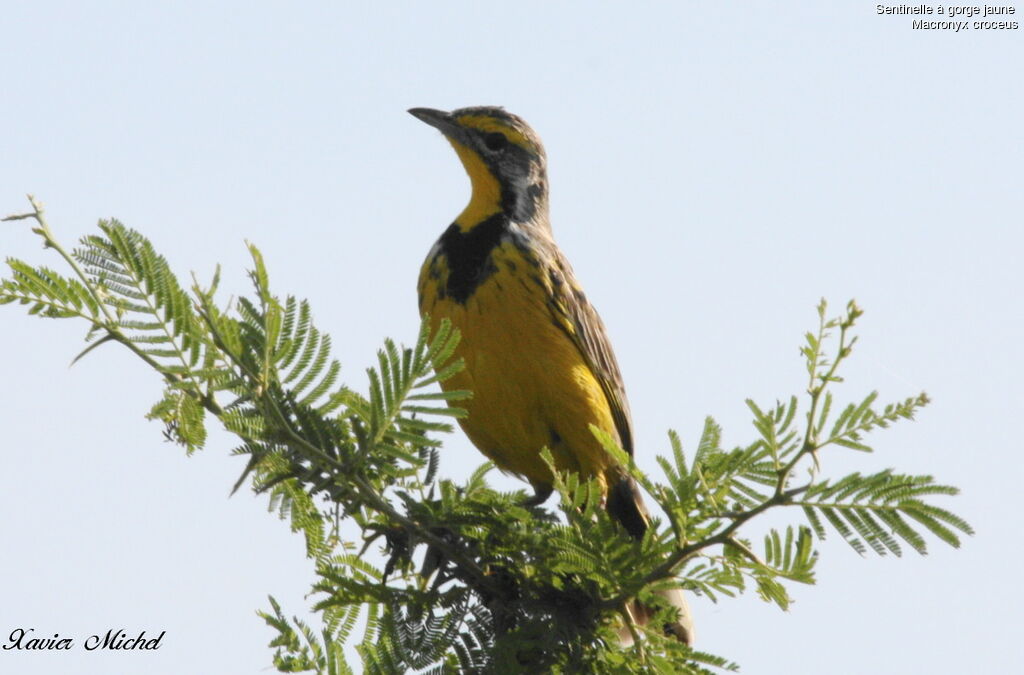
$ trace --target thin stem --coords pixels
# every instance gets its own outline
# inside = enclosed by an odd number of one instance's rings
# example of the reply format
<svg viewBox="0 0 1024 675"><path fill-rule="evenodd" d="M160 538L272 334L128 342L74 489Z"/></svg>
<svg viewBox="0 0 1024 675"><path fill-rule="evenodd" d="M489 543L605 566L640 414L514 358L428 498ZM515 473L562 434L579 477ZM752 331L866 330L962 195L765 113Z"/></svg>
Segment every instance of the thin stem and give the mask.
<svg viewBox="0 0 1024 675"><path fill-rule="evenodd" d="M745 544L740 540L734 537L730 537L727 542L727 544L733 547L758 566L767 567L767 565Z"/></svg>
<svg viewBox="0 0 1024 675"><path fill-rule="evenodd" d="M792 459L782 469L779 473L776 488L776 494L780 494L784 490L790 474L797 464L808 454L814 454L823 446L818 443L815 423L820 400L827 387L828 383L834 380L835 373L839 365L849 353L849 346L846 342L847 332L861 312L851 303L846 319L839 323L840 330L838 351L836 357L824 375L819 374L816 364L811 375L808 391L811 396L811 407L807 417L807 424L802 447ZM818 345L824 338L824 331L827 323L823 320L819 330ZM815 385L815 380L820 380L820 384ZM815 464L817 464L817 459L815 454Z"/></svg>
<svg viewBox="0 0 1024 675"><path fill-rule="evenodd" d="M734 520L725 529L713 536L680 548L667 557L659 566L643 577L640 583L642 587L673 575L678 566L704 549L717 545L729 543L736 531L751 519L772 507L792 504L791 498L808 490L809 485L777 493L753 509L731 516ZM602 609L613 609L621 605L628 596L620 595L602 601L601 605Z"/></svg>
<svg viewBox="0 0 1024 675"><path fill-rule="evenodd" d="M74 271L93 297L97 305L109 323L109 326L103 326L109 330L111 326L116 326L118 322L97 291L93 283L76 261L60 244L54 236L47 222L43 205L32 195L26 195L34 210L30 216L36 220L40 227L32 228L34 232L42 236L46 247L55 249Z"/></svg>
<svg viewBox="0 0 1024 675"><path fill-rule="evenodd" d="M637 628L635 620L626 603L622 603L619 607L619 613L623 620L630 634L633 641L633 646L636 648L641 664L646 664L646 655L642 638Z"/></svg>

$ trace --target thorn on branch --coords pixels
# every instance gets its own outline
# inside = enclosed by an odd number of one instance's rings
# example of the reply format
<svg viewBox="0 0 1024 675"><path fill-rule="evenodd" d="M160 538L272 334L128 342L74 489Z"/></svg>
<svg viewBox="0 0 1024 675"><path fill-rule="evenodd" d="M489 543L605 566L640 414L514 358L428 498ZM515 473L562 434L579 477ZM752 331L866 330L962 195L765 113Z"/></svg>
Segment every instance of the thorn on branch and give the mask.
<svg viewBox="0 0 1024 675"><path fill-rule="evenodd" d="M36 218L37 213L27 213L10 215L5 217L0 220L4 222L11 221L26 220L24 219Z"/></svg>

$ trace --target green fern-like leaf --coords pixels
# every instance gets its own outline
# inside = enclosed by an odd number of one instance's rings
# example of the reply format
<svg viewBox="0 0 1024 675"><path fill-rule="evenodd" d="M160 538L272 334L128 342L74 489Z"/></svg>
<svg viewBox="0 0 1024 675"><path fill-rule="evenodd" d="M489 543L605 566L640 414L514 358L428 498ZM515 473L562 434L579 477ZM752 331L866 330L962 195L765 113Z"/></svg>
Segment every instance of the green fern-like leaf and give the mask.
<svg viewBox="0 0 1024 675"><path fill-rule="evenodd" d="M11 278L0 281L0 305L16 302L29 306L29 314L50 318L65 318L80 317L94 322L102 320L96 300L86 287L77 280L61 275L46 267L35 268L15 258L8 258L7 263L13 273Z"/></svg>
<svg viewBox="0 0 1024 675"><path fill-rule="evenodd" d="M891 553L901 555L900 539L922 555L928 551L920 532L908 521L908 517L945 542L955 547L961 545L957 531L963 534L974 534L968 523L951 512L926 503L923 498L937 494L956 495L957 488L938 484L929 476L912 476L896 474L889 470L866 476L856 473L835 482L823 481L811 486L803 497L793 503L802 506L817 537L824 538L825 530L821 516L859 553L865 553L869 547L880 555Z"/></svg>
<svg viewBox="0 0 1024 675"><path fill-rule="evenodd" d="M92 283L102 290L104 303L115 311L119 320L118 326L127 340L138 345L142 351L166 365L169 360L179 367L192 368L199 364L205 350L210 347L193 308L192 300L180 286L165 258L157 253L149 240L115 220L100 222L101 235L86 236L72 253Z"/></svg>

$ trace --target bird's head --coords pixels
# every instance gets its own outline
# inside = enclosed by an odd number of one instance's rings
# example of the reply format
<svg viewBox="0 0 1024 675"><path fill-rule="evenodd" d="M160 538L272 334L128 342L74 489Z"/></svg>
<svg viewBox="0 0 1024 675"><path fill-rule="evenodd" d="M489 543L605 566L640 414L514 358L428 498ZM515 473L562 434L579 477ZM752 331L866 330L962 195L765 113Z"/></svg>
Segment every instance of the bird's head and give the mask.
<svg viewBox="0 0 1024 675"><path fill-rule="evenodd" d="M515 222L527 222L547 214L547 185L545 152L538 136L522 119L497 107L470 107L447 112L426 108L412 108L407 112L441 131L455 149L471 180L472 192L470 203L455 222L468 229L492 214L502 212Z"/></svg>

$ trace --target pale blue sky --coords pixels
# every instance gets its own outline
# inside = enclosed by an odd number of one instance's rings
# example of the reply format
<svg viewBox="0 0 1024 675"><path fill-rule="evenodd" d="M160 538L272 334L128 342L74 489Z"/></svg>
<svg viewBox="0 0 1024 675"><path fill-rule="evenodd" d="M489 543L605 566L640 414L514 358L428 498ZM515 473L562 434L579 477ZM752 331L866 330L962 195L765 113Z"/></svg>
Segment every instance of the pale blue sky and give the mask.
<svg viewBox="0 0 1024 675"><path fill-rule="evenodd" d="M817 587L795 589L796 604L785 614L751 597L716 605L694 598L699 647L738 660L746 673L1006 673L1022 659L1019 510L1022 312L1022 31L947 33L913 31L908 17L877 17L872 3L505 3L257 3L34 3L5 6L0 60L0 212L24 212L26 191L45 200L54 230L69 244L110 215L146 233L182 275L223 263L226 291L244 289L245 238L262 247L278 291L310 298L320 325L332 333L347 382L359 388L383 336L410 341L416 332L415 278L426 250L464 204L469 183L441 136L404 113L407 108L500 104L528 119L548 146L554 231L606 322L626 378L642 466L653 471L670 426L692 447L707 413L718 418L731 445L752 439L744 397L768 403L800 391L804 376L797 348L822 295L838 309L852 296L867 310L844 392L851 398L877 387L886 401L926 390L935 400L915 421L881 433L873 457L831 450L822 458L828 475L889 467L936 476L965 490L951 505L979 530L959 552L934 542L927 558L861 559L835 536L822 545ZM0 671L23 673L260 673L269 665L271 632L253 614L272 592L290 613L302 612L311 573L300 542L251 495L226 496L244 462L228 456L231 438L214 433L206 451L188 460L142 417L159 394L159 380L125 352L106 346L69 370L66 364L81 347L82 325L26 317L18 307L0 307L0 409L5 553L0 557L0 641L18 626L79 638L109 628L167 632L162 649L152 654L0 653ZM22 222L0 228L0 253L57 266ZM458 434L447 442L441 473L462 478L481 458Z"/></svg>

